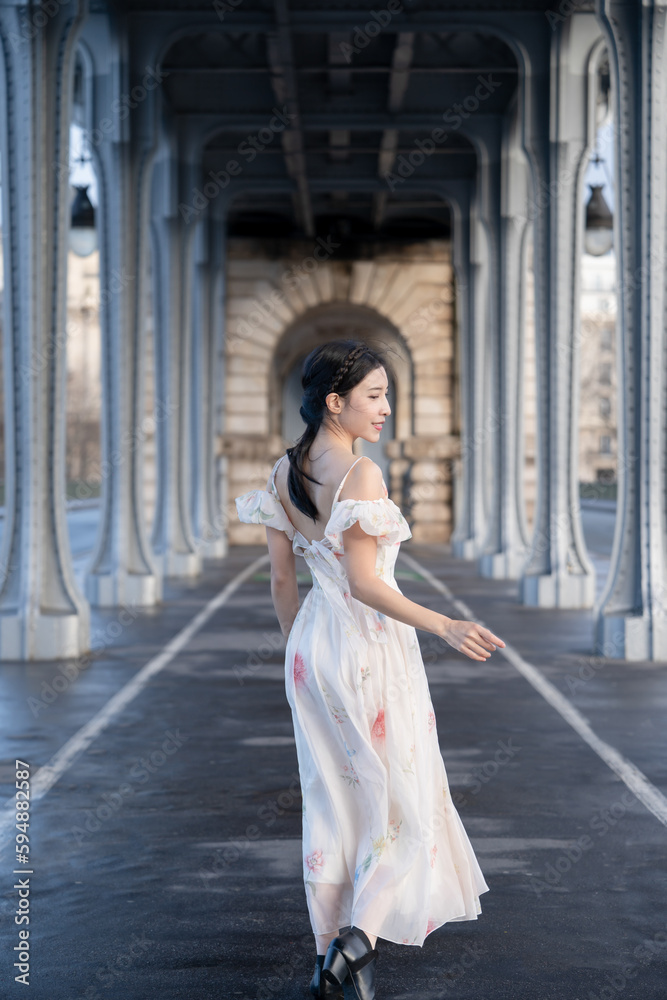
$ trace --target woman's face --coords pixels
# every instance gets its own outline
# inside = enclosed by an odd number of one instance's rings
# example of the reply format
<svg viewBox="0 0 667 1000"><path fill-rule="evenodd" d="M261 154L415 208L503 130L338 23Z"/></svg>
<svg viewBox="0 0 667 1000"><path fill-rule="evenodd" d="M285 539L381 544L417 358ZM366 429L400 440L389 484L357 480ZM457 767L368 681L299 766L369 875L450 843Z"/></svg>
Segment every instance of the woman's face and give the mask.
<svg viewBox="0 0 667 1000"><path fill-rule="evenodd" d="M384 367L380 366L372 371L350 391L346 398L335 396L341 405L336 415L339 425L354 439L360 437L371 442L379 441L385 419L392 412L387 400L388 382Z"/></svg>

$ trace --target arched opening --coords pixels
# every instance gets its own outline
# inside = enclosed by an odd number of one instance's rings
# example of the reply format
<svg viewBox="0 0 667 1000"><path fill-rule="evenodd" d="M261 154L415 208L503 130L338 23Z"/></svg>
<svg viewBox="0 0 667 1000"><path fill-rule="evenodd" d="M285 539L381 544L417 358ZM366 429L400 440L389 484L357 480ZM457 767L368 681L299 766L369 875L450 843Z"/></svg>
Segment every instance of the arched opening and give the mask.
<svg viewBox="0 0 667 1000"><path fill-rule="evenodd" d="M77 571L83 570L81 564L92 550L99 519L99 503L104 484L101 451L102 390L100 309L102 296L114 294L111 289L101 289L100 273L98 181L92 151L86 137L90 108L90 67L80 50L76 58L73 86L73 106L70 133L69 179L71 192L66 281L67 290L66 345L66 438L65 468L70 544Z"/></svg>
<svg viewBox="0 0 667 1000"><path fill-rule="evenodd" d="M522 457L520 483L522 495L522 511L525 521L528 538L533 533L535 521L535 510L537 495L537 476L539 437L537 430L537 381L535 327L535 279L533 265L534 234L532 224L526 227L523 243L523 261L522 266L524 277L523 300L523 335L521 341L522 352L520 382L522 389L520 402L521 412L519 419L521 453Z"/></svg>
<svg viewBox="0 0 667 1000"><path fill-rule="evenodd" d="M154 294L154 259L152 242L150 238L145 241L146 255L145 355L144 360L145 385L144 390L144 414L142 424L142 465L145 524L148 537L152 531L155 517L157 484L157 458L156 367Z"/></svg>
<svg viewBox="0 0 667 1000"><path fill-rule="evenodd" d="M587 227L581 260L579 353L579 397L578 476L583 528L587 549L596 567L596 599L602 590L611 554L616 515L618 464L617 432L618 424L616 256L613 231L598 232L586 206L595 186L613 215L615 210L614 178L614 127L610 72L607 53L603 49L596 66L595 81L596 136L584 182L582 210Z"/></svg>
<svg viewBox="0 0 667 1000"><path fill-rule="evenodd" d="M6 243L3 237L3 229L4 221L2 217L2 208L3 200L0 196L0 539L1 533L4 529L4 516L6 500L6 456L5 433L5 405L4 382L4 306L5 268L10 262L5 260L4 249ZM1 196L3 179L0 174L0 194Z"/></svg>

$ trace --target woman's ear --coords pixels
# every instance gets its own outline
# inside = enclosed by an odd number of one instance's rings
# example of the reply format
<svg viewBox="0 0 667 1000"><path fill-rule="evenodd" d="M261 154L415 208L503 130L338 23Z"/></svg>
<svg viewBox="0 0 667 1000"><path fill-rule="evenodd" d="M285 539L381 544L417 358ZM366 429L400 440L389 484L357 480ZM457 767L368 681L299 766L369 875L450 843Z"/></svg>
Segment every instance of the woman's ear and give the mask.
<svg viewBox="0 0 667 1000"><path fill-rule="evenodd" d="M339 413L342 408L342 403L341 398L336 391L328 394L325 400L325 405L330 412Z"/></svg>

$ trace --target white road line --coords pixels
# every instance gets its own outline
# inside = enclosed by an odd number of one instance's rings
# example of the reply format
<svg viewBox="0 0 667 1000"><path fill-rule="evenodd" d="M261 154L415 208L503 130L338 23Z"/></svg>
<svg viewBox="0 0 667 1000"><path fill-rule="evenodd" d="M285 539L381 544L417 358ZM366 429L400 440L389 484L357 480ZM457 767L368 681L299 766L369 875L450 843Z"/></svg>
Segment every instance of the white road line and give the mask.
<svg viewBox="0 0 667 1000"><path fill-rule="evenodd" d="M536 667L524 660L514 648L506 642L505 648L497 647L496 651L505 657L617 775L645 806L663 825L667 826L667 798L634 764L596 734L586 719L579 711ZM403 550L399 557L407 563L459 610L463 619L476 622L487 627L464 602L455 598L447 586Z"/></svg>
<svg viewBox="0 0 667 1000"><path fill-rule="evenodd" d="M152 678L165 668L187 644L193 636L248 578L260 568L269 558L268 553L259 557L233 579L175 636L169 641L162 651L145 664L127 683L38 770L30 783L30 796L31 806L48 792L82 752L87 749L116 716L139 694ZM0 849L4 849L13 832L15 820L15 799L11 798L5 802L0 812Z"/></svg>

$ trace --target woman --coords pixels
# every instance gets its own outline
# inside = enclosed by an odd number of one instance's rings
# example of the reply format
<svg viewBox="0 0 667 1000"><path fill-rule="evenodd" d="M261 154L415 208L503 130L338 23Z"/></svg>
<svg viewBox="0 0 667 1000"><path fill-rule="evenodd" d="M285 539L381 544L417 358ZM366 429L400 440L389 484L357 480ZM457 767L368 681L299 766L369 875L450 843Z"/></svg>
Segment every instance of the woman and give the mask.
<svg viewBox="0 0 667 1000"><path fill-rule="evenodd" d="M285 683L293 721L303 801L303 874L317 957L310 989L315 996L343 999L342 983L351 982L359 1000L375 998L376 938L421 946L426 936L447 921L476 919L481 910L479 895L488 889L450 794L416 628L437 635L474 660L485 661L502 640L475 622L454 620L405 598L394 580L394 567L400 543L412 534L398 507L389 499L380 468L369 457L353 457L355 439L377 442L390 408L387 401L389 363L384 354L360 341L333 341L314 349L303 362L301 415L307 426L301 438L274 466L266 490L252 490L234 499L241 521L265 523L271 563L271 591L281 630L286 638ZM304 556L314 583L299 610L294 554Z"/></svg>

